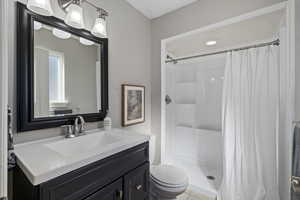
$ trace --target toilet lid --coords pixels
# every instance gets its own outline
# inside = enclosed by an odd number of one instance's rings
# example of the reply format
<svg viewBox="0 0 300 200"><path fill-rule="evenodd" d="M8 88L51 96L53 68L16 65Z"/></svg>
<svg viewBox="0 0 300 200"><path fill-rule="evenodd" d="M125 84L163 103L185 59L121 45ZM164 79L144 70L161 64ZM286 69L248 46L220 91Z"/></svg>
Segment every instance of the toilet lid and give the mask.
<svg viewBox="0 0 300 200"><path fill-rule="evenodd" d="M161 165L159 166L152 166L150 171L153 178L154 178L158 181L169 185L176 185L180 186L184 185L188 183L188 178L184 171L173 166L169 165Z"/></svg>

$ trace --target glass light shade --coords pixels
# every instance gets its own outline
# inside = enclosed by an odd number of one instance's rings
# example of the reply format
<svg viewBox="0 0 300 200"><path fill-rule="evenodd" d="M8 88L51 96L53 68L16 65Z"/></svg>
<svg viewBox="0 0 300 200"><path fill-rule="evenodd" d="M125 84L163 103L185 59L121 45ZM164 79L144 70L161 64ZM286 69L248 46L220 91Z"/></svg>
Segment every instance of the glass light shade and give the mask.
<svg viewBox="0 0 300 200"><path fill-rule="evenodd" d="M69 33L56 28L55 27L52 31L53 35L57 37L57 38L64 39L69 39L71 36L71 34Z"/></svg>
<svg viewBox="0 0 300 200"><path fill-rule="evenodd" d="M50 0L28 0L27 7L30 10L38 14L46 16L51 16L53 15L53 11L51 5Z"/></svg>
<svg viewBox="0 0 300 200"><path fill-rule="evenodd" d="M40 22L34 21L34 30L36 30L36 31L41 29L42 28L42 24Z"/></svg>
<svg viewBox="0 0 300 200"><path fill-rule="evenodd" d="M78 29L84 29L83 13L83 9L79 5L73 4L72 4L68 7L68 10L67 14L65 18L65 23L68 24L68 25Z"/></svg>
<svg viewBox="0 0 300 200"><path fill-rule="evenodd" d="M106 38L107 36L107 32L106 23L105 19L98 17L95 21L95 23L92 29L91 33L97 37L99 37Z"/></svg>
<svg viewBox="0 0 300 200"><path fill-rule="evenodd" d="M80 43L87 46L90 46L96 44L94 42L81 37L80 38Z"/></svg>

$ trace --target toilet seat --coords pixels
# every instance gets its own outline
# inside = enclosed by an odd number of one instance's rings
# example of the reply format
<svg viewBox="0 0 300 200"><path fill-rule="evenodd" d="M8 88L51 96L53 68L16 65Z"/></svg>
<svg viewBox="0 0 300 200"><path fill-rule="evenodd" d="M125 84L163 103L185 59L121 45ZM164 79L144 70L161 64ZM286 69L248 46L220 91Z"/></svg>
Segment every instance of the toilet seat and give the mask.
<svg viewBox="0 0 300 200"><path fill-rule="evenodd" d="M170 188L183 188L187 187L188 183L188 178L185 172L182 170L170 165L160 165L158 166L151 166L150 173L151 171L151 179L157 184L163 187Z"/></svg>

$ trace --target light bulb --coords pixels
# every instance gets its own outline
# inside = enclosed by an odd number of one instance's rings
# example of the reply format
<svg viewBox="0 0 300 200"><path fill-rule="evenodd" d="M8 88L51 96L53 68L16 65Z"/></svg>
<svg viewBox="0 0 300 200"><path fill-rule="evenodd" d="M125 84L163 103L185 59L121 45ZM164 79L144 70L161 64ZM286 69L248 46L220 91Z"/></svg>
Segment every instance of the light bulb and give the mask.
<svg viewBox="0 0 300 200"><path fill-rule="evenodd" d="M28 0L27 7L30 10L38 14L46 16L51 16L53 15L53 11L51 5L50 0Z"/></svg>
<svg viewBox="0 0 300 200"><path fill-rule="evenodd" d="M97 37L101 37L103 38L107 37L107 32L106 23L105 19L98 17L97 19L96 17L95 23L92 29L91 33Z"/></svg>
<svg viewBox="0 0 300 200"><path fill-rule="evenodd" d="M67 14L65 18L65 23L68 24L68 25L78 29L84 29L83 14L83 10L79 5L75 4L71 4L68 8L68 10Z"/></svg>

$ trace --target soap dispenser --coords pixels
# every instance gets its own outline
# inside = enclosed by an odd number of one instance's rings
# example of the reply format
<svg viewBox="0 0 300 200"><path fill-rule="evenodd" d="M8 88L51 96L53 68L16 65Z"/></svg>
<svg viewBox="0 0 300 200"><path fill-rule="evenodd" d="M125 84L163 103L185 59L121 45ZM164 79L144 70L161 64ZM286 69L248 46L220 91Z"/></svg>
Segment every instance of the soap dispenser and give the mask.
<svg viewBox="0 0 300 200"><path fill-rule="evenodd" d="M107 115L104 120L103 123L103 129L107 131L110 130L111 130L112 125L112 121L111 118Z"/></svg>

